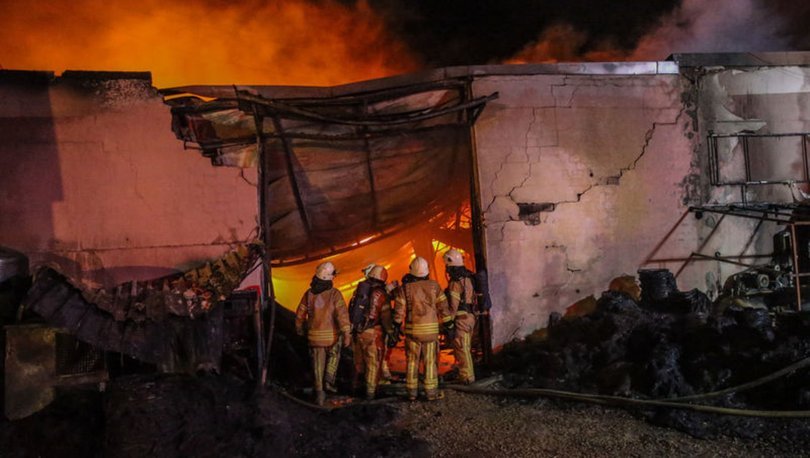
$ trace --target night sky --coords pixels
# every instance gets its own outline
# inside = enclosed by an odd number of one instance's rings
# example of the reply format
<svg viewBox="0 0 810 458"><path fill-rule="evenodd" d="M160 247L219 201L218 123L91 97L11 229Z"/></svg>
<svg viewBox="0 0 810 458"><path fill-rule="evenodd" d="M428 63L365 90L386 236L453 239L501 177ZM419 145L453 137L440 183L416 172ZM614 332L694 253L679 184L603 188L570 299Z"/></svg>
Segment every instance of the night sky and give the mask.
<svg viewBox="0 0 810 458"><path fill-rule="evenodd" d="M810 49L810 2L787 0L631 0L600 1L576 0L557 1L521 0L308 0L288 1L234 0L139 1L136 6L122 0L43 0L36 2L0 0L0 68L14 69L151 71L158 87L189 84L270 84L331 85L443 66L572 61L663 60L672 53L705 52L785 51Z"/></svg>
<svg viewBox="0 0 810 458"><path fill-rule="evenodd" d="M544 31L551 27L563 25L581 35L572 49L567 49L564 58L587 60L588 53L608 49L616 60L631 56L643 37L662 33L662 27L671 29L662 38L656 58L660 60L675 52L748 51L797 50L810 48L810 3L791 0L762 1L758 0L622 0L604 1L582 0L552 1L512 0L489 1L373 0L371 5L383 14L392 30L420 55L426 65L436 66L493 63L507 60L542 37ZM656 59L655 55L637 56L647 59Z"/></svg>

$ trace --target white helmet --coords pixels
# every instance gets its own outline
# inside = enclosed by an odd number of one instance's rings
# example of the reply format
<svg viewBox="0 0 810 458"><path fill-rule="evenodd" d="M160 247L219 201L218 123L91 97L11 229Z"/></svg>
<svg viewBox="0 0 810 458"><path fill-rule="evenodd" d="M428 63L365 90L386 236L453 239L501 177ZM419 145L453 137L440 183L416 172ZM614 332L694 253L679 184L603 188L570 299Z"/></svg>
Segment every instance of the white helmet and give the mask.
<svg viewBox="0 0 810 458"><path fill-rule="evenodd" d="M374 265L372 269L368 273L367 277L376 279L383 282L386 282L388 277L388 273L385 267L378 265Z"/></svg>
<svg viewBox="0 0 810 458"><path fill-rule="evenodd" d="M425 277L429 275L429 266L427 260L421 257L415 257L411 262L409 268L409 272L412 276L417 277Z"/></svg>
<svg viewBox="0 0 810 458"><path fill-rule="evenodd" d="M325 281L332 281L337 273L335 266L330 262L325 262L320 264L316 267L315 276L319 279Z"/></svg>
<svg viewBox="0 0 810 458"><path fill-rule="evenodd" d="M370 263L372 264L369 264L360 271L363 273L364 277L368 278L369 276L369 274L375 266L378 266L374 263Z"/></svg>
<svg viewBox="0 0 810 458"><path fill-rule="evenodd" d="M447 267L448 266L464 266L464 261L463 256L461 252L455 249L450 249L443 255L443 259Z"/></svg>

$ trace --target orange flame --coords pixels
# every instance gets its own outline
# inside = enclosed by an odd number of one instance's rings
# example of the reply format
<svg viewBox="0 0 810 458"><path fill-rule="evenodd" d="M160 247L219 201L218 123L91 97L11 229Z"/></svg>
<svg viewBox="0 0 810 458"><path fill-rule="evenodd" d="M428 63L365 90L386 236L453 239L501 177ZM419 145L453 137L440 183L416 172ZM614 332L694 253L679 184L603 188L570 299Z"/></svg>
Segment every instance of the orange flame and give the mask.
<svg viewBox="0 0 810 458"><path fill-rule="evenodd" d="M627 60L627 53L623 53L607 42L603 43L595 50L585 53L581 53L581 49L586 43L589 37L586 33L568 24L558 24L546 28L537 40L524 47L518 54L504 62L509 64L545 63L588 61L622 61Z"/></svg>
<svg viewBox="0 0 810 458"><path fill-rule="evenodd" d="M16 2L0 2L0 68L14 69L151 71L156 87L166 87L195 84L258 84L333 85L412 71L420 65L406 46L387 33L384 22L364 0L351 7L332 0L314 2L279 2L236 4L211 0L191 0L181 3L150 1L140 2L137 10L128 2L77 0L57 2L30 2L24 6Z"/></svg>

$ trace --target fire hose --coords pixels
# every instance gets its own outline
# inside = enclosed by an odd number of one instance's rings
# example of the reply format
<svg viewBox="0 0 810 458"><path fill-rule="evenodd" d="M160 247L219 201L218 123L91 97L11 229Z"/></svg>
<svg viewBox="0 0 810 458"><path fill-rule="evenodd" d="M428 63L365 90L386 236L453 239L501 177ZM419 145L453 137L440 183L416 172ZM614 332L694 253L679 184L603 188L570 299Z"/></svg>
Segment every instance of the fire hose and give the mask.
<svg viewBox="0 0 810 458"><path fill-rule="evenodd" d="M579 393L561 390L537 388L515 389L500 389L486 388L474 385L479 384L492 384L492 378L480 381L472 386L458 385L445 385L444 388L469 394L510 397L547 397L587 403L625 407L660 407L729 415L768 418L810 418L810 411L790 411L743 409L686 403L697 400L705 400L751 389L790 374L800 369L810 366L810 357L807 357L782 369L747 383L713 392L687 396L657 400L638 399L616 396ZM300 404L320 410L335 410L349 405L333 407L321 407L299 399L282 391L282 395ZM387 398L371 402L386 402L394 398Z"/></svg>
<svg viewBox="0 0 810 458"><path fill-rule="evenodd" d="M515 397L549 397L605 405L641 407L663 407L739 416L775 418L810 418L810 411L786 411L743 409L713 406L698 404L688 404L689 401L702 400L714 398L729 394L748 390L787 375L797 370L810 366L810 356L775 372L750 382L721 390L708 393L658 400L646 400L615 396L578 393L560 390L536 388L520 389L501 389L481 388L473 386L451 385L445 388L464 393Z"/></svg>

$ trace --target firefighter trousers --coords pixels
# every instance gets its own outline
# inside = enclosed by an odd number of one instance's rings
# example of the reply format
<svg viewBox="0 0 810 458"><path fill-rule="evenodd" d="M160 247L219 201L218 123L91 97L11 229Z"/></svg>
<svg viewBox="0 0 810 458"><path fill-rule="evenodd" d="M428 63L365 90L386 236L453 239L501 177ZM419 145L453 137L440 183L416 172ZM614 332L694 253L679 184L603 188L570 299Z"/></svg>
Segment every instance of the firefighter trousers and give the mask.
<svg viewBox="0 0 810 458"><path fill-rule="evenodd" d="M453 340L452 345L455 362L459 372L458 380L462 383L471 383L475 381L475 377L471 347L472 337L475 327L475 317L472 313L466 312L457 312L455 320L456 335Z"/></svg>
<svg viewBox="0 0 810 458"><path fill-rule="evenodd" d="M314 379L314 388L316 392L324 391L324 386L330 389L334 389L340 353L340 343L339 341L330 347L310 347L310 353L312 360Z"/></svg>
<svg viewBox="0 0 810 458"><path fill-rule="evenodd" d="M418 381L420 362L424 364L425 371L424 376L424 387L426 395L429 399L435 399L438 394L438 364L437 357L438 341L426 342L422 342L406 337L406 358L407 362L406 377L406 388L409 398L416 398L418 393Z"/></svg>
<svg viewBox="0 0 810 458"><path fill-rule="evenodd" d="M379 325L361 332L354 337L354 344L355 378L359 379L361 376L364 380L366 389L366 396L373 397L376 393L376 389L379 381L383 350L382 331Z"/></svg>

